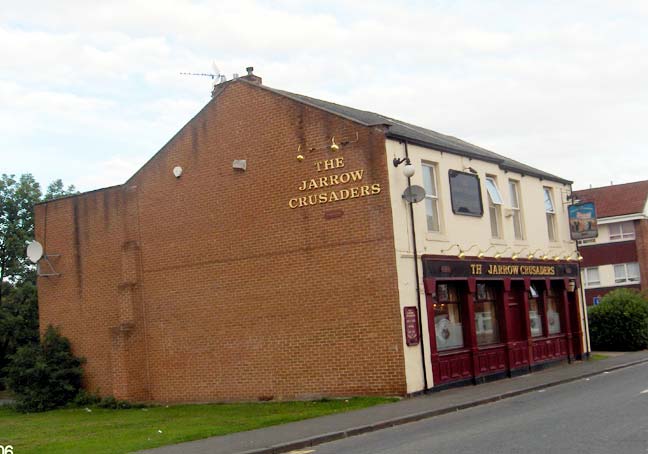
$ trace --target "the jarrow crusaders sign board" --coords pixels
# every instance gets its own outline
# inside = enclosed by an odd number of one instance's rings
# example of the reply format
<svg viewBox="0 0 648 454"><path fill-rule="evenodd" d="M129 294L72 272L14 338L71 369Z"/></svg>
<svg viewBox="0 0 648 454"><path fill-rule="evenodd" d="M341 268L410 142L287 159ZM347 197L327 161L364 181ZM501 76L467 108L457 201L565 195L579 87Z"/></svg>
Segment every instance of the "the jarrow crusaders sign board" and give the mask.
<svg viewBox="0 0 648 454"><path fill-rule="evenodd" d="M419 330L418 314L417 307L413 306L405 306L403 310L406 340L406 345L411 346L418 345L420 341Z"/></svg>
<svg viewBox="0 0 648 454"><path fill-rule="evenodd" d="M574 205L568 206L569 218L571 240L580 240L594 238L598 237L597 220L595 206L593 202L591 202Z"/></svg>
<svg viewBox="0 0 648 454"><path fill-rule="evenodd" d="M381 187L379 183L365 182L365 169L347 169L343 156L335 158L316 161L314 165L315 174L312 178L299 182L296 189L300 192L288 201L288 206L292 209L317 205L375 195L381 193Z"/></svg>
<svg viewBox="0 0 648 454"><path fill-rule="evenodd" d="M499 278L503 277L518 278L522 277L539 278L565 277L574 278L578 276L578 268L576 264L541 263L533 262L527 262L477 261L463 260L451 261L427 259L423 258L424 277L435 277L439 278L450 277Z"/></svg>

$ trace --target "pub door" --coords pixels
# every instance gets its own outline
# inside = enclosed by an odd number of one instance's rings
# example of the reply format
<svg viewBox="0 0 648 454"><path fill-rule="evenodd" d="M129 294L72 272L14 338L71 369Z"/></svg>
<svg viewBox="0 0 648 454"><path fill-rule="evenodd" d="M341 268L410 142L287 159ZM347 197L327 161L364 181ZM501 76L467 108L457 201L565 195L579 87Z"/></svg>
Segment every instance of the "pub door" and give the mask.
<svg viewBox="0 0 648 454"><path fill-rule="evenodd" d="M527 310L525 306L525 287L523 281L512 281L507 305L508 313L508 322L507 331L508 337L507 342L507 346L509 353L509 367L511 372L522 369L528 369L529 365L529 354L527 328Z"/></svg>

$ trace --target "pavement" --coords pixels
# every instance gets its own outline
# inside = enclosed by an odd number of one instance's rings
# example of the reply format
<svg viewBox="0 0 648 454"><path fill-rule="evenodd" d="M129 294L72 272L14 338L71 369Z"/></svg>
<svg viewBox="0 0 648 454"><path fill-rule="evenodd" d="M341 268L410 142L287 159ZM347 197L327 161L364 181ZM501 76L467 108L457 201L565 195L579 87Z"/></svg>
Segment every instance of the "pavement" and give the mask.
<svg viewBox="0 0 648 454"><path fill-rule="evenodd" d="M324 443L457 411L516 396L592 376L648 362L648 350L607 357L602 360L577 361L550 367L538 372L479 385L456 388L405 399L397 402L344 413L309 419L281 425L173 445L139 452L150 454L277 454L306 448Z"/></svg>

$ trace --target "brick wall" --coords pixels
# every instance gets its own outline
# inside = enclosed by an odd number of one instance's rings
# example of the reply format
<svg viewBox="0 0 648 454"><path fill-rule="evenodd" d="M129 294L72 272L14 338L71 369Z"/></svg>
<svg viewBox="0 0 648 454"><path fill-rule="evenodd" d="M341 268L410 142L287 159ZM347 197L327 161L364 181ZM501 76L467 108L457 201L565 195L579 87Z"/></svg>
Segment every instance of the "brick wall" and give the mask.
<svg viewBox="0 0 648 454"><path fill-rule="evenodd" d="M87 388L124 398L163 401L205 401L267 398L284 399L365 394L405 394L405 381L384 134L380 129L365 127L296 102L243 81L230 83L124 186L36 206L37 237L45 242L48 253L60 252L59 265L63 276L38 279L42 327L55 323L71 340L75 351L87 357ZM361 184L380 184L381 193L342 201L290 209L289 199L322 191L298 191L302 181L348 170L364 169ZM319 173L314 162L343 156L344 168ZM350 142L334 154L327 148L333 135L337 142ZM233 159L247 159L246 172L231 169ZM179 164L185 173L177 180L171 170ZM296 160L300 144L304 162ZM350 188L359 184L349 183L336 188Z"/></svg>

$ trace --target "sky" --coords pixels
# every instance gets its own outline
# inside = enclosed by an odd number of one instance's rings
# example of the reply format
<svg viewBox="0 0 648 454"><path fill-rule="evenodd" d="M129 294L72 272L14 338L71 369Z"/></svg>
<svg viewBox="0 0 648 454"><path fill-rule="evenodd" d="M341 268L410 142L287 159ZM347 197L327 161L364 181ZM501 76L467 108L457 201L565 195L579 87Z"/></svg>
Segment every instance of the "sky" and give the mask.
<svg viewBox="0 0 648 454"><path fill-rule="evenodd" d="M43 186L58 178L84 191L123 183L209 101L212 81L207 77L185 76L179 72L212 72L213 62L228 79L252 65L265 85L375 112L448 134L573 181L575 190L648 179L648 2L644 0L497 1L481 0L375 1L369 2L279 0L194 1L184 0L75 0L3 2L0 12L0 173L15 174L32 173Z"/></svg>

